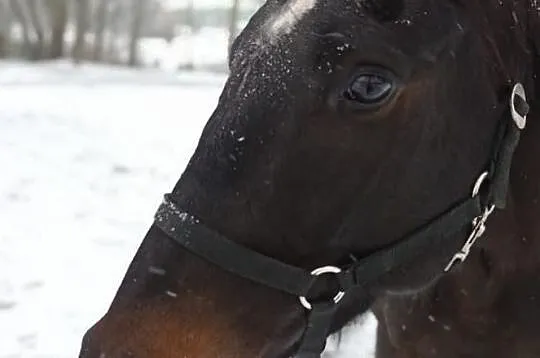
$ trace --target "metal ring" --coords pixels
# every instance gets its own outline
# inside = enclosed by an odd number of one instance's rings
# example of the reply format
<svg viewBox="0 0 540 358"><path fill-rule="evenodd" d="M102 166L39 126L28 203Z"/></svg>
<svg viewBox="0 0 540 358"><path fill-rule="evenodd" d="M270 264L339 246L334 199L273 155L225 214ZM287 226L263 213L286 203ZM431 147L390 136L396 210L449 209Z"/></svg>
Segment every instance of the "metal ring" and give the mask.
<svg viewBox="0 0 540 358"><path fill-rule="evenodd" d="M311 275L316 277L326 273L332 273L337 274L343 272L339 267L331 266L325 266L314 269L312 272L311 270ZM305 296L300 296L299 299L302 306L308 310L312 310L312 306ZM345 295L345 291L339 291L333 298L333 302L336 304L340 302Z"/></svg>
<svg viewBox="0 0 540 358"><path fill-rule="evenodd" d="M514 121L519 129L524 129L526 125L526 115L524 116L517 112L515 106L515 99L516 95L520 96L525 103L526 101L526 95L525 90L522 84L518 82L514 85L511 96L510 101L511 114Z"/></svg>
<svg viewBox="0 0 540 358"><path fill-rule="evenodd" d="M485 181L487 178L489 174L488 171L485 171L479 176L473 188L472 196L473 198L477 196L478 195L482 185Z"/></svg>

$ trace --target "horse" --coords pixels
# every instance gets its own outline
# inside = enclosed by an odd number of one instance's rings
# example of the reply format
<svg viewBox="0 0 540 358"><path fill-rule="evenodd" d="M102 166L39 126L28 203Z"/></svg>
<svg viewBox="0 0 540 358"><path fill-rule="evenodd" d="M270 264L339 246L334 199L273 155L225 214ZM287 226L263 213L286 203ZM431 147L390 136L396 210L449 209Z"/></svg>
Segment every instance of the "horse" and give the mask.
<svg viewBox="0 0 540 358"><path fill-rule="evenodd" d="M540 89L540 4L535 0L268 0L255 14L230 48L228 77L216 107L203 130L194 153L171 193L166 195L121 284L108 312L85 333L79 358L274 357L320 357L327 336L371 309L378 319L376 358L540 357L540 343L535 334L540 311L540 284L537 273L540 267L540 164L540 114L537 94Z"/></svg>

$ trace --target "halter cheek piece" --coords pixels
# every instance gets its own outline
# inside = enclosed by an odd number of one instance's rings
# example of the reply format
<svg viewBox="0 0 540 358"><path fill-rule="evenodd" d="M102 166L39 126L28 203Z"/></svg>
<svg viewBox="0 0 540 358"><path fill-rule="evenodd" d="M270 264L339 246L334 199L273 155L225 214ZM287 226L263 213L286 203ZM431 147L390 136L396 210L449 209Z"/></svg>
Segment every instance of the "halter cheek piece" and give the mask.
<svg viewBox="0 0 540 358"><path fill-rule="evenodd" d="M456 204L424 226L406 236L393 245L361 259L346 267L326 266L309 271L263 255L235 243L203 224L196 218L178 208L172 200L170 193L166 195L155 216L155 224L171 238L187 250L226 271L252 281L298 297L307 314L307 322L295 358L319 358L324 349L332 320L342 298L353 288L362 288L367 296L367 288L380 277L396 268L412 261L423 251L453 237L472 222L472 230L464 245L453 257L444 269L445 273L466 259L472 246L485 232L487 220L496 208L505 209L512 157L526 123L526 117L529 110L523 86L518 82L514 87L510 98L509 115L507 110L499 125L486 171L481 174L474 185L472 196ZM323 284L325 299L315 298L312 291L316 283ZM327 279L334 279L338 289L331 289L328 280L321 282L323 275Z"/></svg>

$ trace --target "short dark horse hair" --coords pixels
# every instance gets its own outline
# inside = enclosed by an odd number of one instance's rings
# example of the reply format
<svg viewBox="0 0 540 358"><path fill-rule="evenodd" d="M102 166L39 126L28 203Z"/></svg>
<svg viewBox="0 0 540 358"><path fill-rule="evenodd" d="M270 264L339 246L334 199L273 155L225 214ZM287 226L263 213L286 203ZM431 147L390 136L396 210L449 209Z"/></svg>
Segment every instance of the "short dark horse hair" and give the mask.
<svg viewBox="0 0 540 358"><path fill-rule="evenodd" d="M184 173L159 210L107 314L84 337L80 358L267 357L319 357L328 331L335 331L371 308L378 318L377 358L523 357L540 355L537 336L540 258L540 122L538 94L540 87L540 4L533 0L267 0L232 45L229 61L230 73L217 106Z"/></svg>

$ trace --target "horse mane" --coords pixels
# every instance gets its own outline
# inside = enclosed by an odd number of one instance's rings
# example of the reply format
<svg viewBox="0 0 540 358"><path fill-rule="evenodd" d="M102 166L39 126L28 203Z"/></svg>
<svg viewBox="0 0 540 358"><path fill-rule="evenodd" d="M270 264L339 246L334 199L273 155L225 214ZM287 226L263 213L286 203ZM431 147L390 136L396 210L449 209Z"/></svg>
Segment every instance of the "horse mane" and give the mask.
<svg viewBox="0 0 540 358"><path fill-rule="evenodd" d="M529 40L532 45L534 53L533 56L534 66L534 70L533 79L535 82L536 93L534 93L532 98L536 103L537 106L540 101L540 34L540 0L529 0L530 5L528 10L529 16L528 20L529 28Z"/></svg>
<svg viewBox="0 0 540 358"><path fill-rule="evenodd" d="M487 60L493 62L501 84L506 84L510 85L516 81L523 81L530 92L532 84L526 85L532 74L524 72L536 52L540 49L540 11L533 6L540 6L539 0L527 0L518 2L511 0L493 0L488 7L485 1L468 1L463 6L468 7L473 20L473 28L482 34L486 52Z"/></svg>

